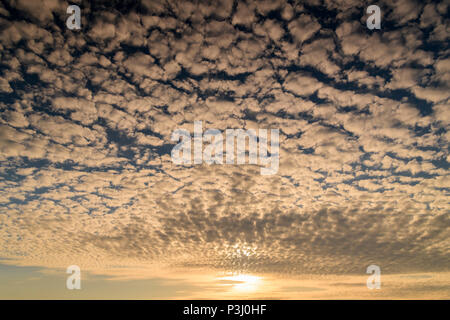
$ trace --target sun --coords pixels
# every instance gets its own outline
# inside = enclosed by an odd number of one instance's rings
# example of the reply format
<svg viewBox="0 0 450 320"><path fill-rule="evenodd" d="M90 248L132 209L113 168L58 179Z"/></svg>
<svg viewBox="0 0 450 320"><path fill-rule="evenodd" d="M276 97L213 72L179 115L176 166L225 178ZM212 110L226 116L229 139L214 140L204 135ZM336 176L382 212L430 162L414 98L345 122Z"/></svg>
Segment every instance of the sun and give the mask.
<svg viewBox="0 0 450 320"><path fill-rule="evenodd" d="M261 282L261 278L257 276L244 274L238 274L240 275L235 275L223 277L220 278L220 280L227 281L229 281L233 291L238 292L252 292L257 291L259 287Z"/></svg>

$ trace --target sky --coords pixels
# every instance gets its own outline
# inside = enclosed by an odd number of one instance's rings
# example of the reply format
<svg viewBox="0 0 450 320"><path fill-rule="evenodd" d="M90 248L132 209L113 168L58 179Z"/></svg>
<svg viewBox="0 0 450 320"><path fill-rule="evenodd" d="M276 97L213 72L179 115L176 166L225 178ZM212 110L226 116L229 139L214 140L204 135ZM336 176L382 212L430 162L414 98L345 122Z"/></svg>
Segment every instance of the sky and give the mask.
<svg viewBox="0 0 450 320"><path fill-rule="evenodd" d="M436 299L450 299L450 220L449 185L450 11L448 1L383 0L369 3L355 0L263 1L195 1L167 0L113 1L1 0L0 5L0 299ZM201 163L176 164L171 156L176 143L171 134L180 129L194 133L194 121L201 121L204 129L279 130L278 170L272 175L261 175L260 164ZM73 265L81 267L81 290L66 289L67 267ZM381 29L368 29L366 8L373 3L381 10ZM368 265L380 266L381 289L369 289L366 285ZM74 4L80 7L81 29L69 29L67 7Z"/></svg>

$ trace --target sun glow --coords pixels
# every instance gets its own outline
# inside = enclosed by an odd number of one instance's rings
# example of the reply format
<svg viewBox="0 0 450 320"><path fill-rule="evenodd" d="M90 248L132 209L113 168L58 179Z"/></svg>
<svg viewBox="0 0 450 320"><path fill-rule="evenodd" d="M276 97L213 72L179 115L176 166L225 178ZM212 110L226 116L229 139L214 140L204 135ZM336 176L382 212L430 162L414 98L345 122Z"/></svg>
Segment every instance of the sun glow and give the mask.
<svg viewBox="0 0 450 320"><path fill-rule="evenodd" d="M261 282L261 278L253 275L240 274L238 275L228 276L219 278L221 281L225 282L225 285L229 285L232 286L232 290L236 292L252 292L257 291Z"/></svg>

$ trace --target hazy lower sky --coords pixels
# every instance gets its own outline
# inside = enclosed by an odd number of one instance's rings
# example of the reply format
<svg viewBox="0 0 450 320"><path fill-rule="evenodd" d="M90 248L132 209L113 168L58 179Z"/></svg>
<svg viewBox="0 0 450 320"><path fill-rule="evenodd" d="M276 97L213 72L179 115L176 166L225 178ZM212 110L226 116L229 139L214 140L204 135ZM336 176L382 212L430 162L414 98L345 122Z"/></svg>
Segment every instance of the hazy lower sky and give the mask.
<svg viewBox="0 0 450 320"><path fill-rule="evenodd" d="M358 299L450 299L450 220L449 185L450 12L448 1L383 0L371 3L356 0L264 1L192 1L170 0L110 1L5 0L0 3L0 299L76 299L80 298L181 299L185 298ZM175 164L170 153L178 142L171 139L174 130L194 131L194 121L202 121L203 130L252 129L279 129L279 169L274 175L260 175L261 164ZM66 289L67 267L74 264L81 268L81 290ZM368 290L366 268L372 264L381 268L381 288ZM368 4L380 6L381 28L371 30L366 26ZM66 24L70 3L80 7L81 30L70 30Z"/></svg>

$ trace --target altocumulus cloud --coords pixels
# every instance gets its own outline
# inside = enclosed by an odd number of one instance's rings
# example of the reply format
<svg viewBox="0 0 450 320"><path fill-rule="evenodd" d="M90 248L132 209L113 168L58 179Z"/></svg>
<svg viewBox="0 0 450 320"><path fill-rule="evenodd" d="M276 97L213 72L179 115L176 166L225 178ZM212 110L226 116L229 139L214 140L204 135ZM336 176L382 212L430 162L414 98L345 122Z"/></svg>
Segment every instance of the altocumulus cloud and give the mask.
<svg viewBox="0 0 450 320"><path fill-rule="evenodd" d="M56 268L76 263L86 269L107 273L110 266L168 266L185 268L202 267L228 271L327 274L362 273L371 262L382 266L384 272L449 272L449 93L450 67L448 2L378 1L383 12L382 29L370 31L365 27L365 4L360 1L146 1L112 4L108 1L70 1L82 9L82 30L72 31L65 28L67 2L22 0L0 3L0 163L0 256L12 264ZM176 166L170 160L171 134L177 127L193 132L193 121L203 121L204 130L280 128L280 163L277 175L261 177L257 165L216 165Z"/></svg>

